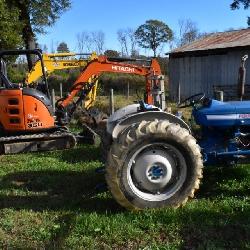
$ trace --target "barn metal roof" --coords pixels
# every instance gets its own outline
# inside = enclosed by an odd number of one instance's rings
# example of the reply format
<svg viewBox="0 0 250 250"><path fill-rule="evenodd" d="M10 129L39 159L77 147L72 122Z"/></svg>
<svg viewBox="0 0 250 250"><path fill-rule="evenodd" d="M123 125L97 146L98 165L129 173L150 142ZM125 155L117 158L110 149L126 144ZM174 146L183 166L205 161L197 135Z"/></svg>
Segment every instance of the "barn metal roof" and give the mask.
<svg viewBox="0 0 250 250"><path fill-rule="evenodd" d="M170 52L170 54L181 53L196 51L201 51L210 50L221 49L237 47L241 47L250 46L250 27L249 29L233 30L234 31L222 32L214 33L204 38L198 40L191 43L178 48Z"/></svg>

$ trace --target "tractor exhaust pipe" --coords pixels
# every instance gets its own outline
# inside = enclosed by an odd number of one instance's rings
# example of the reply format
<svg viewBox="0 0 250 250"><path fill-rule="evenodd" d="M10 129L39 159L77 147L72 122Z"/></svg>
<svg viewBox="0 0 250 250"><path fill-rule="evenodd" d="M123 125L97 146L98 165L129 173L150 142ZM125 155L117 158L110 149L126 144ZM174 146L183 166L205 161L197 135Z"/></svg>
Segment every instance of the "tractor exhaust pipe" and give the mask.
<svg viewBox="0 0 250 250"><path fill-rule="evenodd" d="M241 65L239 69L238 80L238 96L240 101L242 101L244 96L245 90L246 73L246 70L245 65L247 58L248 60L248 55L244 55L241 59Z"/></svg>

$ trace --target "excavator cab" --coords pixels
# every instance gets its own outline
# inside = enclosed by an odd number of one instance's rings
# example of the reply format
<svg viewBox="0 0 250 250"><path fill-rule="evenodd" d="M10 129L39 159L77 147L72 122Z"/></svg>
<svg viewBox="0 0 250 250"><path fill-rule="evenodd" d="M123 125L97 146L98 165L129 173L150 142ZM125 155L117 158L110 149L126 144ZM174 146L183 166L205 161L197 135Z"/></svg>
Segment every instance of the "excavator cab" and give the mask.
<svg viewBox="0 0 250 250"><path fill-rule="evenodd" d="M9 89L18 87L19 86L15 84L10 81L7 76L7 68L5 60L2 57L0 60L0 82L1 88L5 88Z"/></svg>
<svg viewBox="0 0 250 250"><path fill-rule="evenodd" d="M53 110L49 93L48 85L44 69L43 61L41 52L36 49L34 50L8 50L0 52L0 86L1 84L0 93L0 115L1 133L7 133L12 132L21 133L47 130L55 128L55 123ZM43 79L39 89L26 87L21 83L13 83L8 79L6 66L5 57L10 56L19 56L21 55L36 55L41 62L43 74Z"/></svg>
<svg viewBox="0 0 250 250"><path fill-rule="evenodd" d="M5 82L3 78L3 76L6 76L7 74L7 70L6 63L2 57L0 60L0 87L3 88L5 87Z"/></svg>

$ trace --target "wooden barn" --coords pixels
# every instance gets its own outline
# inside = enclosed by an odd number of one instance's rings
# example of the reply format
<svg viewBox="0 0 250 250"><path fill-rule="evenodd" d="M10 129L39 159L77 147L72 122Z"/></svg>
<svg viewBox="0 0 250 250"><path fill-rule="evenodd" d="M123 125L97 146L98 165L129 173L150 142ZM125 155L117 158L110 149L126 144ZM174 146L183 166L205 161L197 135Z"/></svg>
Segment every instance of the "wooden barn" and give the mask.
<svg viewBox="0 0 250 250"><path fill-rule="evenodd" d="M172 51L169 55L169 78L170 98L175 101L177 101L179 96L183 99L191 95L202 92L211 97L214 95L214 90L220 90L224 91L224 99L235 99L234 95L237 90L238 74L241 63L241 58L247 54L250 56L250 29L243 29L241 30L237 30L225 32L215 33ZM246 62L246 94L245 99L250 98L250 87L247 85L250 84L250 58Z"/></svg>

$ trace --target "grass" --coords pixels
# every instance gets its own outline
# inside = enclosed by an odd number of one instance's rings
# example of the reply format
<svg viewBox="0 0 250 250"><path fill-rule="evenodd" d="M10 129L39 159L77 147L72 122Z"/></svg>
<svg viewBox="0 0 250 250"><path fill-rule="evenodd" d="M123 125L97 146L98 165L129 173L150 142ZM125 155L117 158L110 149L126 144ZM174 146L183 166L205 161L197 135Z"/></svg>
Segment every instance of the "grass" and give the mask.
<svg viewBox="0 0 250 250"><path fill-rule="evenodd" d="M130 96L128 99L126 96L122 95L114 95L114 102L115 110L119 109L120 108L124 107L127 105L132 104L138 101L138 97L136 96ZM109 113L109 96L97 96L96 99L94 106L100 110L106 113Z"/></svg>
<svg viewBox="0 0 250 250"><path fill-rule="evenodd" d="M108 192L97 192L96 185L104 181L103 174L94 173L96 168L101 166L98 147L85 145L74 149L54 152L0 156L0 245L2 249L245 249L250 248L250 203L249 196L250 168L246 165L240 165L233 167L205 168L203 183L195 198L184 207L179 209L165 209L135 213L124 210L116 203Z"/></svg>
<svg viewBox="0 0 250 250"><path fill-rule="evenodd" d="M137 103L138 103L138 101L143 99L143 94L139 93L139 96L133 95L129 96L129 98L123 95L114 95L114 104L115 110L116 110L130 104ZM108 114L109 112L109 96L97 96L96 99L94 106L96 108L103 112ZM190 119L190 118L192 110L191 106L190 108L181 109L176 106L176 103L169 102L168 104L167 102L167 107L169 108L171 113L176 114L177 111L181 111L186 120Z"/></svg>

